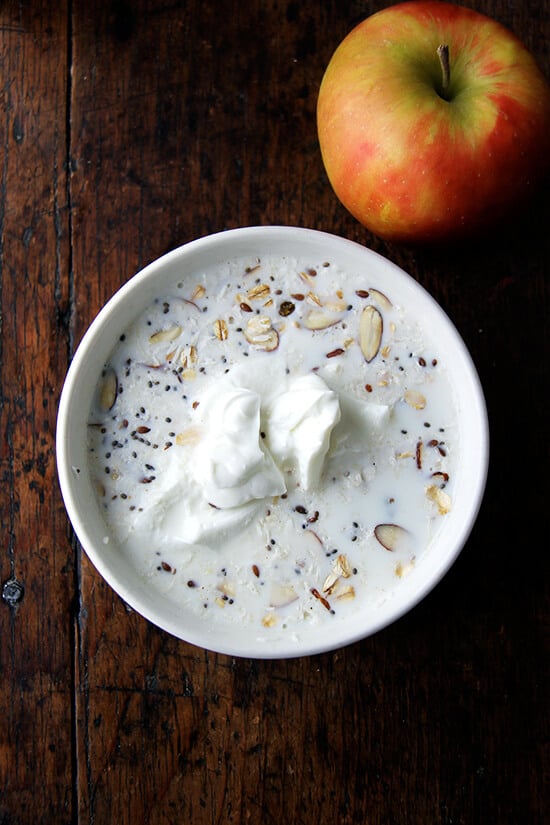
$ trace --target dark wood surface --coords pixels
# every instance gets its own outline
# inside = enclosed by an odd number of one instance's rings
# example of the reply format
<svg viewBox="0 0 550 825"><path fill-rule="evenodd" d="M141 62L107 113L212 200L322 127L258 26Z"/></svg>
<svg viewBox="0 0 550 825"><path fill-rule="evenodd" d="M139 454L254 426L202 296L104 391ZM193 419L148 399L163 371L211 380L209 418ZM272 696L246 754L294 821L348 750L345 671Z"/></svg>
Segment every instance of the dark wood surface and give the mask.
<svg viewBox="0 0 550 825"><path fill-rule="evenodd" d="M355 23L388 2L165 1L3 0L0 4L0 251L1 299L0 800L0 825L243 823L306 825L542 825L548 805L548 408L546 404L549 214L543 193L494 236L458 249L414 250L381 242L347 215L328 185L317 145L315 115L317 88L333 49ZM144 264L187 240L225 228L270 223L305 225L347 236L385 254L424 284L449 313L472 352L485 388L491 424L492 457L486 498L475 529L456 565L429 597L395 625L338 652L284 661L253 661L208 653L167 635L130 610L99 576L74 539L58 489L55 465L55 424L58 398L68 363L87 326L110 295ZM500 20L522 38L549 76L549 4L535 0L465 2Z"/></svg>

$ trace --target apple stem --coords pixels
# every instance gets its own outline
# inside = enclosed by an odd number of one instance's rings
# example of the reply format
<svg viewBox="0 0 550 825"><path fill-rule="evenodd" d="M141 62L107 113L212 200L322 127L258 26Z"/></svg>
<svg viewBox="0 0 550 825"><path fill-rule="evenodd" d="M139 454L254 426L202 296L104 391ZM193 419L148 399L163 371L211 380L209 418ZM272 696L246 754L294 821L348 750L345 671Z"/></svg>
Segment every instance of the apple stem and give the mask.
<svg viewBox="0 0 550 825"><path fill-rule="evenodd" d="M442 73L441 96L447 100L450 83L450 67L449 46L445 44L440 44L437 49L437 53L440 63Z"/></svg>

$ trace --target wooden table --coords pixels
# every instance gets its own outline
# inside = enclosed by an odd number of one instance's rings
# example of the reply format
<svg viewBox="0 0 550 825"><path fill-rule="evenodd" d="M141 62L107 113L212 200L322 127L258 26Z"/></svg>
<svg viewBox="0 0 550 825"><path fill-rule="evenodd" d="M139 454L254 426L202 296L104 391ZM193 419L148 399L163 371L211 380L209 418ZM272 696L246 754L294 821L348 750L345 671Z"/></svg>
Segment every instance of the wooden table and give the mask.
<svg viewBox="0 0 550 825"><path fill-rule="evenodd" d="M548 802L548 482L547 338L549 209L542 195L494 238L456 250L415 250L382 242L361 227L335 199L325 176L316 139L315 110L318 85L333 49L354 24L387 2L264 2L126 0L6 0L0 4L1 139L0 174L1 373L0 736L0 824L7 825L226 823L365 825L542 825ZM454 321L472 353L486 391L492 433L492 458L487 493L478 523L457 563L436 590L406 617L370 638L334 653L282 661L253 661L209 653L171 637L129 609L96 572L74 539L58 489L55 464L56 409L67 365L89 322L117 288L151 259L193 238L230 227L270 223L305 225L343 235L374 248L406 269L432 292ZM465 0L515 30L548 73L549 13L539 1Z"/></svg>

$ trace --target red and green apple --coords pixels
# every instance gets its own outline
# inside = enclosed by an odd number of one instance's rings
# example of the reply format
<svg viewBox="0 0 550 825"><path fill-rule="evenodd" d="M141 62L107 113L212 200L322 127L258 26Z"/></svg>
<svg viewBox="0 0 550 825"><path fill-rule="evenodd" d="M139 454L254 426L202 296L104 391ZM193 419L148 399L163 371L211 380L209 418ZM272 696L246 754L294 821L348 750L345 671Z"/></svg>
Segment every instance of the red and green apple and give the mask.
<svg viewBox="0 0 550 825"><path fill-rule="evenodd" d="M440 241L475 234L517 210L545 176L550 168L550 87L528 50L511 31L488 17L467 8L435 0L414 0L394 5L372 15L355 27L339 45L327 66L319 91L317 110L318 135L323 162L331 185L341 202L358 221L383 239L408 242Z"/></svg>

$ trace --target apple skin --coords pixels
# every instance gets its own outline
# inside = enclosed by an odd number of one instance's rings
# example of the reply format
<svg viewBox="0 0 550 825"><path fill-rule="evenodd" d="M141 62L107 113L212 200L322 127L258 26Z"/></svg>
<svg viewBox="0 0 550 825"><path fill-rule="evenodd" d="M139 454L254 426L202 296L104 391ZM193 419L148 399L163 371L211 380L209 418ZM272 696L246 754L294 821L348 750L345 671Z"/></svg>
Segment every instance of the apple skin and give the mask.
<svg viewBox="0 0 550 825"><path fill-rule="evenodd" d="M339 200L359 222L380 237L389 241L420 243L454 240L478 234L507 216L520 213L522 205L546 175L550 166L550 87L529 52L514 34L491 18L454 4L429 0L412 0L379 11L355 27L337 48L328 65L320 87L317 106L317 126L322 159L330 182ZM446 99L441 96L442 70L436 49L443 43L449 46L451 76Z"/></svg>

